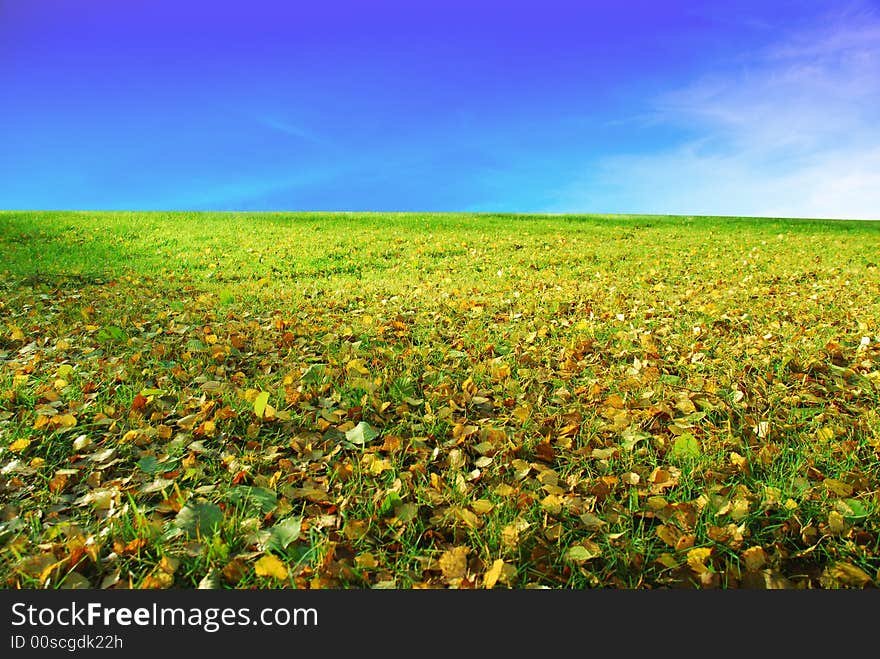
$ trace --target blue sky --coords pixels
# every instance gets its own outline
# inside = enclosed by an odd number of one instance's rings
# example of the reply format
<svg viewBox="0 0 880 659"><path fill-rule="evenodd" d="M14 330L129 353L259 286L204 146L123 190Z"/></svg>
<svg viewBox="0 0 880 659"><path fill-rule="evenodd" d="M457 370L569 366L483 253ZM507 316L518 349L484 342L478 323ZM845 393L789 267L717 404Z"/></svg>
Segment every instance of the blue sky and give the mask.
<svg viewBox="0 0 880 659"><path fill-rule="evenodd" d="M725 2L424 1L310 2L251 0L247 2L140 0L0 0L0 209L33 209L425 211L696 214L880 219L880 6L875 2L733 0Z"/></svg>

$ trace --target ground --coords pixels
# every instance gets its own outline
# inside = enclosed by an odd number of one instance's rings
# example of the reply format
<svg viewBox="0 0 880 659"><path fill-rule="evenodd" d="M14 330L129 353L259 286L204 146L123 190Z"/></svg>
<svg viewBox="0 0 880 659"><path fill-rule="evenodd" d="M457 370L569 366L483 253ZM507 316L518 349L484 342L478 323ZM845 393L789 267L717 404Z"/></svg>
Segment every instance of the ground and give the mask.
<svg viewBox="0 0 880 659"><path fill-rule="evenodd" d="M300 213L296 214L0 212L0 501L0 577L7 587L259 588L871 588L880 585L877 512L880 475L880 223L749 218Z"/></svg>

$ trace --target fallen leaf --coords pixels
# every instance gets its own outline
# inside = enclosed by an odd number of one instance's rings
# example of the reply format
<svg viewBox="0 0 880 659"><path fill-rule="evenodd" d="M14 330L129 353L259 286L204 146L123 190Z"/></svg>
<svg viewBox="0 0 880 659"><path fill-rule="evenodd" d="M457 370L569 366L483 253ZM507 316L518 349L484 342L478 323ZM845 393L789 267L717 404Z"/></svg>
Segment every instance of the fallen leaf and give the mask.
<svg viewBox="0 0 880 659"><path fill-rule="evenodd" d="M678 457L696 458L700 456L702 451L698 441L691 433L683 433L676 438L672 448L672 455Z"/></svg>
<svg viewBox="0 0 880 659"><path fill-rule="evenodd" d="M687 563L693 570L699 574L709 572L710 568L705 563L712 553L712 549L710 548L700 547L689 550L687 557Z"/></svg>
<svg viewBox="0 0 880 659"><path fill-rule="evenodd" d="M764 549L759 546L755 546L743 551L742 556L746 569L746 570L754 572L761 570L767 564L767 555Z"/></svg>
<svg viewBox="0 0 880 659"><path fill-rule="evenodd" d="M470 548L466 546L457 546L446 550L441 556L439 560L439 566L446 581L452 583L465 577L467 572L467 556L470 552Z"/></svg>
<svg viewBox="0 0 880 659"><path fill-rule="evenodd" d="M580 543L573 545L567 549L565 556L568 561L578 564L582 564L586 562L594 559L602 555L601 549L597 543L589 540L585 540Z"/></svg>
<svg viewBox="0 0 880 659"><path fill-rule="evenodd" d="M216 569L211 569L198 583L197 589L202 589L215 590L220 588L220 576Z"/></svg>
<svg viewBox="0 0 880 659"><path fill-rule="evenodd" d="M825 478L823 482L824 487L828 492L841 497L847 497L851 496L854 490L852 486L845 482L832 478Z"/></svg>
<svg viewBox="0 0 880 659"><path fill-rule="evenodd" d="M837 584L862 588L871 583L872 579L864 570L848 562L837 562L826 570L823 576L823 581L826 583L826 587L833 587Z"/></svg>
<svg viewBox="0 0 880 659"><path fill-rule="evenodd" d="M271 532L271 537L268 543L268 547L280 551L284 551L289 545L300 537L302 525L302 517L289 517L279 522L272 527Z"/></svg>
<svg viewBox="0 0 880 659"><path fill-rule="evenodd" d="M502 574L505 564L504 559L496 559L493 563L492 567L484 574L484 587L487 589L493 589Z"/></svg>
<svg viewBox="0 0 880 659"><path fill-rule="evenodd" d="M353 428L345 432L346 439L353 444L359 445L363 445L371 441L379 435L368 423L361 421Z"/></svg>
<svg viewBox="0 0 880 659"><path fill-rule="evenodd" d="M253 411L255 415L259 418L263 418L268 402L270 396L269 392L260 392L257 396L253 404Z"/></svg>
<svg viewBox="0 0 880 659"><path fill-rule="evenodd" d="M288 576L288 570L285 564L275 556L268 554L258 560L254 565L255 571L258 576L271 577L278 580L285 580Z"/></svg>
<svg viewBox="0 0 880 659"><path fill-rule="evenodd" d="M28 438L21 438L16 440L9 445L9 450L13 452L22 452L30 446L31 442Z"/></svg>
<svg viewBox="0 0 880 659"><path fill-rule="evenodd" d="M223 513L219 506L203 501L189 500L177 514L173 522L174 526L184 531L191 537L210 537L223 520Z"/></svg>

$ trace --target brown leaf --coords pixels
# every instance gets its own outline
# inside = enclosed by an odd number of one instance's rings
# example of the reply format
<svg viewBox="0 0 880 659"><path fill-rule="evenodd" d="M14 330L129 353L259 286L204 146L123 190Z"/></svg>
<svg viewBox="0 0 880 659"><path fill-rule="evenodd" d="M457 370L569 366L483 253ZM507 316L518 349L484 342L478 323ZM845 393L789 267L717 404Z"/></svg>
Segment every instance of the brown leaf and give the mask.
<svg viewBox="0 0 880 659"><path fill-rule="evenodd" d="M759 546L754 546L746 550L742 553L742 557L745 564L746 570L755 572L763 568L767 561L767 555L764 549Z"/></svg>
<svg viewBox="0 0 880 659"><path fill-rule="evenodd" d="M234 585L241 581L246 576L247 568L245 561L240 558L235 558L225 565L222 571L222 575L226 581Z"/></svg>
<svg viewBox="0 0 880 659"><path fill-rule="evenodd" d="M58 494L62 492L66 486L69 479L69 475L65 473L58 473L49 481L48 486L50 492L54 494Z"/></svg>
<svg viewBox="0 0 880 659"><path fill-rule="evenodd" d="M835 587L837 584L862 588L871 583L871 577L864 571L860 568L848 562L838 562L827 569L820 580L827 587Z"/></svg>
<svg viewBox="0 0 880 659"><path fill-rule="evenodd" d="M656 534L668 545L678 551L692 547L695 540L695 536L684 532L672 525L662 525L656 528Z"/></svg>
<svg viewBox="0 0 880 659"><path fill-rule="evenodd" d="M174 582L174 576L162 570L157 570L146 576L140 585L140 589L167 589L172 587Z"/></svg>
<svg viewBox="0 0 880 659"><path fill-rule="evenodd" d="M147 545L147 540L143 538L137 538L125 544L118 542L114 542L114 550L117 555L124 556L136 555Z"/></svg>
<svg viewBox="0 0 880 659"><path fill-rule="evenodd" d="M555 460L556 452L554 448L549 442L545 441L538 443L535 447L535 458L546 463L551 463Z"/></svg>

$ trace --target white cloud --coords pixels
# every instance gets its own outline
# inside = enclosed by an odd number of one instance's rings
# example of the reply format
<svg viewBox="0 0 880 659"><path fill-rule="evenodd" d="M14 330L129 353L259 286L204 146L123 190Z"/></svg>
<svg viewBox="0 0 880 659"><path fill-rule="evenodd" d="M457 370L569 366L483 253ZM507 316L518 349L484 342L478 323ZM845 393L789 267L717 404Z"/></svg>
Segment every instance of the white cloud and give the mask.
<svg viewBox="0 0 880 659"><path fill-rule="evenodd" d="M622 154L607 157L561 191L557 210L615 212L880 219L880 17L875 11L855 10L828 17L820 27L791 34L742 59L734 69L713 74L655 99L650 121L684 128L694 137L674 147L655 152Z"/></svg>

